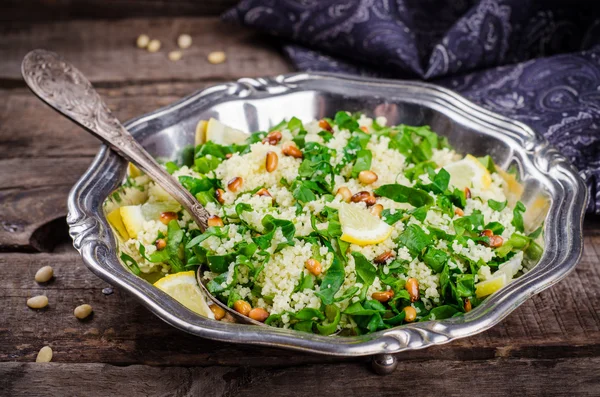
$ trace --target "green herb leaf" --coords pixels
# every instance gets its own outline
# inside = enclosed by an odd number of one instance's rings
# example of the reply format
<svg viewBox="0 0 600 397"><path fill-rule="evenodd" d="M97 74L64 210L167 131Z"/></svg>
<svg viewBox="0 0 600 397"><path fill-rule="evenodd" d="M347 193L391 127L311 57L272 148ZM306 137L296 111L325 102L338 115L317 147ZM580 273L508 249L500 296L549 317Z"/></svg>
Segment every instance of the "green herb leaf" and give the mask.
<svg viewBox="0 0 600 397"><path fill-rule="evenodd" d="M360 127L357 121L345 111L340 111L336 113L334 119L334 123L341 129L346 129L352 132Z"/></svg>
<svg viewBox="0 0 600 397"><path fill-rule="evenodd" d="M443 270L444 266L449 258L448 254L441 250L437 249L433 247L428 247L427 250L423 256L423 262L433 270L434 272L439 273Z"/></svg>
<svg viewBox="0 0 600 397"><path fill-rule="evenodd" d="M399 237L399 241L402 245L407 247L413 256L420 255L427 246L433 244L433 240L431 236L426 234L418 225L412 224L407 226L403 233Z"/></svg>
<svg viewBox="0 0 600 397"><path fill-rule="evenodd" d="M176 163L170 161L166 163L165 162L165 167L168 173L172 175L172 174L180 168Z"/></svg>
<svg viewBox="0 0 600 397"><path fill-rule="evenodd" d="M211 156L203 156L205 157L196 158L194 161L194 166L196 171L202 174L205 174L217 168L220 163L221 163L221 159Z"/></svg>
<svg viewBox="0 0 600 397"><path fill-rule="evenodd" d="M304 127L300 119L296 118L297 117L292 117L289 122L288 121L287 127L289 131L293 132L296 130L304 130Z"/></svg>
<svg viewBox="0 0 600 397"><path fill-rule="evenodd" d="M530 238L535 239L536 239L542 234L543 230L543 225L542 225L538 227L538 228L528 235Z"/></svg>
<svg viewBox="0 0 600 397"><path fill-rule="evenodd" d="M324 335L331 335L337 331L337 327L340 321L341 317L341 313L339 309L336 305L327 305L325 308L325 314L326 320L321 324L317 324L317 329L319 334Z"/></svg>
<svg viewBox="0 0 600 397"><path fill-rule="evenodd" d="M500 212L501 211L507 206L507 201L501 202L491 199L489 199L488 202L489 207L493 210L496 211Z"/></svg>
<svg viewBox="0 0 600 397"><path fill-rule="evenodd" d="M293 246L294 244L295 226L291 221L273 218L273 216L269 214L264 217L261 222L265 229L264 234L253 239L258 246L263 249L269 248L277 228L281 228L285 241L278 244L275 252L278 252L286 246Z"/></svg>
<svg viewBox="0 0 600 397"><path fill-rule="evenodd" d="M496 168L494 163L492 159L489 155L484 156L486 157L479 157L478 159L481 164L483 164L490 173L494 173L496 172Z"/></svg>
<svg viewBox="0 0 600 397"><path fill-rule="evenodd" d="M310 290L314 289L314 278L315 277L310 274L305 274L303 270L299 283L294 289L293 292L301 292L307 289L311 289Z"/></svg>
<svg viewBox="0 0 600 397"><path fill-rule="evenodd" d="M505 228L504 227L501 223L497 222L490 222L484 226L484 229L488 229L492 231L494 235L500 235L504 232Z"/></svg>
<svg viewBox="0 0 600 397"><path fill-rule="evenodd" d="M449 305L443 305L432 309L427 316L425 316L421 321L436 320L440 320L452 317L457 313L461 312L453 306Z"/></svg>
<svg viewBox="0 0 600 397"><path fill-rule="evenodd" d="M364 285L371 285L376 277L376 269L374 265L369 261L368 261L364 255L358 252L352 252L355 262L355 270L360 282Z"/></svg>
<svg viewBox="0 0 600 397"><path fill-rule="evenodd" d="M520 232L524 232L524 227L523 214L526 210L525 206L521 201L517 201L516 205L513 211L513 219L511 223L515 228L516 230Z"/></svg>
<svg viewBox="0 0 600 397"><path fill-rule="evenodd" d="M184 235L184 231L180 227L177 220L171 220L168 225L167 240L167 245L165 249L169 256L168 262L171 266L171 273L175 273L180 272L184 270L184 265L180 259L181 249L181 244L183 240Z"/></svg>
<svg viewBox="0 0 600 397"><path fill-rule="evenodd" d="M179 176L178 180L192 195L196 195L198 193L203 191L207 191L213 188L213 184L211 180L205 177L201 178L197 178L188 176Z"/></svg>
<svg viewBox="0 0 600 397"><path fill-rule="evenodd" d="M325 315L320 311L316 309L312 308L304 308L299 311L293 315L293 318L299 320L303 321L308 320L323 320L325 319Z"/></svg>
<svg viewBox="0 0 600 397"><path fill-rule="evenodd" d="M371 166L372 156L372 152L366 149L362 149L357 152L356 156L356 160L354 165L352 169L352 178L357 178L359 173L362 171L370 170Z"/></svg>
<svg viewBox="0 0 600 397"><path fill-rule="evenodd" d="M132 257L122 252L120 256L121 261L136 275L140 275L141 272L137 263Z"/></svg>
<svg viewBox="0 0 600 397"><path fill-rule="evenodd" d="M389 198L397 202L404 203L408 203L416 207L428 206L433 204L433 198L428 193L423 190L409 187L399 184L387 184L375 189L374 193L380 196Z"/></svg>
<svg viewBox="0 0 600 397"><path fill-rule="evenodd" d="M402 210L396 209L393 215L391 212L391 210L387 208L383 210L381 214L383 219L387 224L392 225L399 221L404 216L404 212Z"/></svg>
<svg viewBox="0 0 600 397"><path fill-rule="evenodd" d="M320 297L322 302L326 305L332 304L334 300L334 296L340 288L344 281L345 277L344 267L339 259L335 255L333 261L333 262L327 271L321 283L320 291L315 294Z"/></svg>
<svg viewBox="0 0 600 397"><path fill-rule="evenodd" d="M474 279L474 274L459 274L456 279L457 293L462 297L470 297L475 294Z"/></svg>

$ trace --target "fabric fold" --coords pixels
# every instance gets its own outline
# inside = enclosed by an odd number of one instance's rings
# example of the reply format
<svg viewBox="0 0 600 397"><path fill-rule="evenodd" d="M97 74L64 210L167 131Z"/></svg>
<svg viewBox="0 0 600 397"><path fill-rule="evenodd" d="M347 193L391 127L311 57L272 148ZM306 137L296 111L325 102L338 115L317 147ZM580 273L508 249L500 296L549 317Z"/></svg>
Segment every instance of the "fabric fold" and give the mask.
<svg viewBox="0 0 600 397"><path fill-rule="evenodd" d="M600 5L585 1L485 0L442 1L438 0L244 0L223 15L224 20L249 26L282 39L284 51L299 70L336 72L378 77L407 79L418 78L440 84L461 93L481 106L525 123L543 135L578 167L588 186L590 197L587 212L600 214Z"/></svg>

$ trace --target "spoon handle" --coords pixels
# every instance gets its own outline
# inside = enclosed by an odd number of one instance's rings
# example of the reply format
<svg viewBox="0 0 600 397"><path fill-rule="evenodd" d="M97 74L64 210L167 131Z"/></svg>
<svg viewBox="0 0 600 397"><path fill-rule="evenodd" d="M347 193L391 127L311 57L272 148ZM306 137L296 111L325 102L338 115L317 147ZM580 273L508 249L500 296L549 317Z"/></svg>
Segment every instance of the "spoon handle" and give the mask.
<svg viewBox="0 0 600 397"><path fill-rule="evenodd" d="M185 189L141 146L112 114L110 110L90 82L79 70L55 53L44 50L34 50L27 54L23 60L21 70L25 81L31 90L41 99L53 108L84 128L107 144L121 156L133 163L152 178L159 185L164 189L187 210L203 232L206 228L209 215L202 205Z"/></svg>

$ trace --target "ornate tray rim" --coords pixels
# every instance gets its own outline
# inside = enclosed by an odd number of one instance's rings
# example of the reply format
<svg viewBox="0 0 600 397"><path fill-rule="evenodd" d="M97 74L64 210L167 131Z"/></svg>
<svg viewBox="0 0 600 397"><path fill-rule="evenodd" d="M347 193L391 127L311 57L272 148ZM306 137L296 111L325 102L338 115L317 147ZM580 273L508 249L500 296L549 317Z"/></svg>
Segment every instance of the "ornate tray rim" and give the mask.
<svg viewBox="0 0 600 397"><path fill-rule="evenodd" d="M135 136L150 121L162 118L178 109L193 104L205 109L219 103L242 99L248 100L316 89L327 91L327 84L343 83L349 86L392 87L400 92L419 93L419 99L414 101L429 107L443 109L451 117L467 118L470 122L493 129L521 155L526 173L533 172L544 181L553 198L545 226L546 250L540 262L530 271L487 299L483 304L464 316L445 320L410 324L362 336L338 338L315 335L277 328L217 322L194 314L167 295L142 279L135 276L123 267L116 256L116 242L102 210L102 203L111 191L123 180L126 163L104 145L86 172L73 187L68 198L68 222L71 236L87 267L98 276L109 283L130 293L159 318L175 327L192 334L215 340L271 346L334 356L358 356L395 353L410 349L418 349L445 343L481 332L498 323L527 299L563 279L575 266L581 257L583 249L582 226L587 195L584 182L570 163L542 137L523 124L482 108L450 90L428 83L355 77L324 73L295 73L266 78L244 78L234 82L217 85L195 93L175 103L129 121L125 125Z"/></svg>

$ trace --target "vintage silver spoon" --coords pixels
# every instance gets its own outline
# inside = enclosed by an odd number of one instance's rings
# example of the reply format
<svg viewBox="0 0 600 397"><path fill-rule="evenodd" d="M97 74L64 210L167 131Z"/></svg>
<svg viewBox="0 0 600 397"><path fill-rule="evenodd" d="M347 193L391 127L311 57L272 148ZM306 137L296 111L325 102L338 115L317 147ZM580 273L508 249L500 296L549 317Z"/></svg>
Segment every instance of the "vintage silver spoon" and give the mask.
<svg viewBox="0 0 600 397"><path fill-rule="evenodd" d="M88 80L80 71L57 54L49 51L38 49L28 53L22 62L21 71L26 84L44 102L107 144L120 156L133 163L156 182L188 211L203 232L207 227L207 222L210 215L191 193L184 188L137 142L112 113ZM222 303L208 291L198 271L198 281L208 297L241 322L265 325L240 314Z"/></svg>

